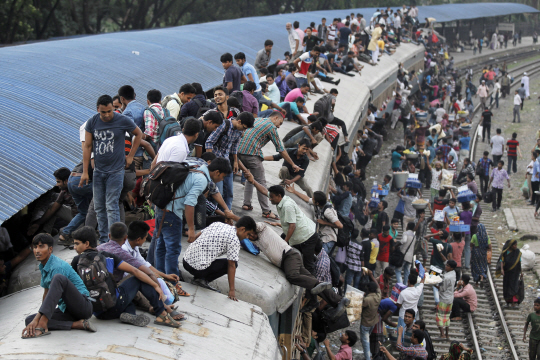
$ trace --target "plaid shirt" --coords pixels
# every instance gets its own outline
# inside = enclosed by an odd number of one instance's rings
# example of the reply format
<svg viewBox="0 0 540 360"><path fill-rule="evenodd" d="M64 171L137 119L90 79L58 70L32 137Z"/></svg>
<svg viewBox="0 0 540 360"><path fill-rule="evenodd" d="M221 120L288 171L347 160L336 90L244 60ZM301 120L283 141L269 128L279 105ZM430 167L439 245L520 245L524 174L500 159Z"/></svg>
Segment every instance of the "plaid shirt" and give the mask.
<svg viewBox="0 0 540 360"><path fill-rule="evenodd" d="M444 163L447 163L449 154L452 149L450 146L446 145L442 145L437 148L436 147L436 151L441 151L442 153L442 159Z"/></svg>
<svg viewBox="0 0 540 360"><path fill-rule="evenodd" d="M325 250L321 250L317 258L315 265L315 275L317 279L321 282L327 282L332 283L332 280L330 270L330 260Z"/></svg>
<svg viewBox="0 0 540 360"><path fill-rule="evenodd" d="M243 132L235 129L231 121L231 120L236 118L240 114L237 108L229 108L229 113L227 119L214 131L210 135L205 143L205 147L207 150L211 150L215 153L217 157L229 158L229 154L237 154L237 149L243 134ZM229 130L221 139L219 144L215 143L226 128L226 122L229 122ZM219 111L217 110L208 110L211 111Z"/></svg>
<svg viewBox="0 0 540 360"><path fill-rule="evenodd" d="M413 360L419 357L423 359L427 359L428 354L426 350L423 348L421 344L411 345L410 347L406 347L400 344L397 344L396 347L400 353L400 355L399 359L402 360Z"/></svg>
<svg viewBox="0 0 540 360"><path fill-rule="evenodd" d="M482 157L478 162L478 166L477 164L478 169L477 171L479 175L483 175L484 176L489 177L489 167L492 166L493 168L494 164L493 161L490 159L485 159Z"/></svg>
<svg viewBox="0 0 540 360"><path fill-rule="evenodd" d="M145 125L145 129L144 133L149 136L150 136L153 142L157 142L158 138L159 123L152 114L149 110L145 110L143 116L144 121ZM159 116L163 119L164 117L164 112L162 106L158 103L152 103L149 107L153 109L157 114Z"/></svg>
<svg viewBox="0 0 540 360"><path fill-rule="evenodd" d="M361 263L362 259L361 255L362 249L362 245L359 244L353 241L351 241L347 247L347 251L346 264L348 268L353 271L362 271L362 265Z"/></svg>
<svg viewBox="0 0 540 360"><path fill-rule="evenodd" d="M271 140L274 145L277 152L281 152L285 150L278 134L277 128L268 118L258 118L255 122L253 128L246 130L239 145L237 152L241 154L250 155L256 155L262 158L263 154L261 149Z"/></svg>

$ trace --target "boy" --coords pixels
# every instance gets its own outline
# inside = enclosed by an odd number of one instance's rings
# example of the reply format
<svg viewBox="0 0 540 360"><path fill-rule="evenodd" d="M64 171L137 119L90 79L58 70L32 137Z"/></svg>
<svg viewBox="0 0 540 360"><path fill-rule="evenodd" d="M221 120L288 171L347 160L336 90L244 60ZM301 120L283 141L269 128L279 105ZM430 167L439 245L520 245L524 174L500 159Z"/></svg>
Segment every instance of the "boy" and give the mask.
<svg viewBox="0 0 540 360"><path fill-rule="evenodd" d="M361 233L363 239L362 244L363 262L363 266L373 271L376 269L376 261L379 250L379 243L377 239L377 231L373 228L369 231L364 228ZM367 239L365 238L366 234L368 237Z"/></svg>
<svg viewBox="0 0 540 360"><path fill-rule="evenodd" d="M527 330L530 322L532 323L531 327L531 331L529 335L529 359L537 359L537 356L540 355L540 298L534 299L534 312L529 314L527 318L525 323L524 330L523 341L526 342Z"/></svg>
<svg viewBox="0 0 540 360"><path fill-rule="evenodd" d="M398 191L398 195L404 202L404 211L403 224L406 224L410 222L414 222L416 217L416 209L411 204L419 198L416 195L417 191L419 193L421 198L421 193L419 190L412 188L407 188L407 195L403 195ZM403 189L404 190L406 185L405 185Z"/></svg>
<svg viewBox="0 0 540 360"><path fill-rule="evenodd" d="M441 230L431 234L425 235L425 239L432 243L433 247L430 263L431 265L443 270L445 269L445 261L453 259L453 249L451 245L447 243L447 239L449 235L446 230ZM433 286L434 297L435 305L438 305L439 301L439 290L437 287ZM438 246L440 243L442 246L442 250L439 250ZM437 237L440 239L433 239Z"/></svg>
<svg viewBox="0 0 540 360"><path fill-rule="evenodd" d="M396 240L399 234L398 225L399 227L399 219L393 218L391 221L391 227L389 232L390 236L392 236L393 241L397 241Z"/></svg>
<svg viewBox="0 0 540 360"><path fill-rule="evenodd" d="M458 207L456 206L457 202L456 198L451 198L448 203L448 206L444 207L443 211L445 217L445 221L448 225L450 222L450 220L453 216L458 215L459 217L460 212Z"/></svg>
<svg viewBox="0 0 540 360"><path fill-rule="evenodd" d="M439 285L435 286L440 292L440 302L437 304L436 321L440 331L440 337L448 341L449 337L450 316L454 297L454 290L456 279L455 269L457 264L454 260L448 260L445 264L445 272L443 282Z"/></svg>
<svg viewBox="0 0 540 360"><path fill-rule="evenodd" d="M492 172L488 186L488 189L492 184L493 191L495 192L496 198L493 199L492 206L492 211L494 212L500 209L503 194L504 182L505 178L508 184L508 188L512 187L511 186L508 174L503 168L505 162L501 160L497 162L497 167Z"/></svg>
<svg viewBox="0 0 540 360"><path fill-rule="evenodd" d="M354 346L358 338L355 332L351 330L347 330L341 334L340 338L341 344L339 351L338 351L335 356L332 352L328 337L324 341L324 342L327 353L329 359L335 359L352 360L352 346Z"/></svg>
<svg viewBox="0 0 540 360"><path fill-rule="evenodd" d="M385 190L390 191L391 189L391 184L392 176L388 175L385 175L383 180L382 189ZM384 200L385 196L380 196L380 199L381 201Z"/></svg>
<svg viewBox="0 0 540 360"><path fill-rule="evenodd" d="M99 257L106 266L105 282L109 295L113 296L114 306L106 308L101 301L92 303L94 314L98 319L106 320L119 318L122 322L142 327L146 326L150 320L144 315L137 315L135 306L132 302L139 290L154 308L155 314L159 314L153 324L176 328L180 328L180 324L167 313L162 300L166 298L159 284L155 282L145 273L123 261L115 255L107 252L98 252L95 230L90 227L86 226L73 232L74 248L78 254L73 258L71 265L74 270L79 269L79 263L86 259L92 260ZM112 276L114 269L134 275L116 287Z"/></svg>
<svg viewBox="0 0 540 360"><path fill-rule="evenodd" d="M38 234L32 241L32 247L36 260L40 262L39 267L41 275L41 285L44 289L43 301L38 313L28 316L25 320L26 327L22 330L22 338L25 339L41 337L50 334L49 330L61 330L80 329L96 333L96 329L88 319L92 316L92 303L89 298L90 294L85 285L75 271L64 261L52 254L53 248L53 237L48 234ZM95 232L92 228L93 233L95 238Z"/></svg>

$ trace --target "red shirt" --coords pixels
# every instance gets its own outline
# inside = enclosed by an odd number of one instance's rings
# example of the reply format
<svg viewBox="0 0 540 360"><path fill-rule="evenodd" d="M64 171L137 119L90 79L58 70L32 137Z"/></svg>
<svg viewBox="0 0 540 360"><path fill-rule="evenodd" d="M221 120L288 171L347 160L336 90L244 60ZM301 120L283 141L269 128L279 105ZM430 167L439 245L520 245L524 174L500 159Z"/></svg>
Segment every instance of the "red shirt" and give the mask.
<svg viewBox="0 0 540 360"><path fill-rule="evenodd" d="M519 141L512 139L507 141L508 151L508 156L517 156L517 148L519 145Z"/></svg>
<svg viewBox="0 0 540 360"><path fill-rule="evenodd" d="M457 267L461 267L461 259L465 244L464 241L460 241L462 242L452 242L451 244L453 252L452 255L453 260L457 262Z"/></svg>
<svg viewBox="0 0 540 360"><path fill-rule="evenodd" d="M379 251L377 256L377 260L383 262L388 262L389 260L390 248L390 243L392 239L391 235L384 237L382 233L378 235L379 245Z"/></svg>

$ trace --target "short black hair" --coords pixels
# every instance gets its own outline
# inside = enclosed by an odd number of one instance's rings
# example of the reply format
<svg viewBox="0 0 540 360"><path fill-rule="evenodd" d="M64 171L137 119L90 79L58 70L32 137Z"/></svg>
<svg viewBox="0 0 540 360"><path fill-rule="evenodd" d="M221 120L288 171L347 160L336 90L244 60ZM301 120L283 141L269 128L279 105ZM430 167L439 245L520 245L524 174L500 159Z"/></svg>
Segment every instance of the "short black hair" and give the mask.
<svg viewBox="0 0 540 360"><path fill-rule="evenodd" d="M518 134L515 132L513 133L512 134L512 139L516 139Z"/></svg>
<svg viewBox="0 0 540 360"><path fill-rule="evenodd" d="M116 100L119 102L121 102L120 97L119 95L114 95L112 98L114 103L115 99Z"/></svg>
<svg viewBox="0 0 540 360"><path fill-rule="evenodd" d="M243 90L250 91L255 91L257 88L256 84L252 81L248 81L244 83Z"/></svg>
<svg viewBox="0 0 540 360"><path fill-rule="evenodd" d="M373 293L377 292L377 290L379 286L378 284L374 282L370 282L368 285L368 293Z"/></svg>
<svg viewBox="0 0 540 360"><path fill-rule="evenodd" d="M415 226L415 223L413 222L408 222L407 227L406 229L409 230L414 230Z"/></svg>
<svg viewBox="0 0 540 360"><path fill-rule="evenodd" d="M221 86L217 86L213 89L213 93L215 96L215 92L218 91L223 91L227 97L229 94L229 93L228 89L220 85Z"/></svg>
<svg viewBox="0 0 540 360"><path fill-rule="evenodd" d="M314 46L312 50L313 51L320 52L318 53L322 52L322 51L321 47L318 46Z"/></svg>
<svg viewBox="0 0 540 360"><path fill-rule="evenodd" d="M416 324L420 327L421 330L425 330L426 325L424 321L422 320L416 320L415 323Z"/></svg>
<svg viewBox="0 0 540 360"><path fill-rule="evenodd" d="M181 86L178 93L191 94L196 94L196 90L194 86L192 84L188 83Z"/></svg>
<svg viewBox="0 0 540 360"><path fill-rule="evenodd" d="M68 168L64 167L57 169L54 173L55 178L61 180L61 181L65 181L68 180L71 174L71 172Z"/></svg>
<svg viewBox="0 0 540 360"><path fill-rule="evenodd" d="M203 120L206 121L210 121L215 124L222 125L224 120L223 119L223 118L219 111L208 111L205 115L204 113Z"/></svg>
<svg viewBox="0 0 540 360"><path fill-rule="evenodd" d="M35 236L32 241L32 247L34 247L40 244L46 245L49 247L53 247L54 241L53 237L49 234L45 233L40 233Z"/></svg>
<svg viewBox="0 0 540 360"><path fill-rule="evenodd" d="M300 140L297 145L298 147L303 146L308 147L306 148L311 149L311 141L309 139L305 138L304 138Z"/></svg>
<svg viewBox="0 0 540 360"><path fill-rule="evenodd" d="M268 69L266 68L262 68L259 70L261 74L265 75L269 73ZM291 64L291 66L295 66L293 65Z"/></svg>
<svg viewBox="0 0 540 360"><path fill-rule="evenodd" d="M254 123L255 119L252 113L247 112L243 112L239 114L240 115L236 118L241 121L240 122L248 128L253 128Z"/></svg>
<svg viewBox="0 0 540 360"><path fill-rule="evenodd" d="M99 97L96 104L96 107L98 107L101 105L106 106L113 103L113 100L110 95L103 95Z"/></svg>
<svg viewBox="0 0 540 360"><path fill-rule="evenodd" d="M499 160L498 163L498 164L502 164L500 165L504 166L504 161L503 160Z"/></svg>
<svg viewBox="0 0 540 360"><path fill-rule="evenodd" d="M411 285L415 285L417 283L417 279L418 275L416 271L414 271L409 274L408 280Z"/></svg>
<svg viewBox="0 0 540 360"><path fill-rule="evenodd" d="M390 230L390 226L388 225L384 225L382 229L384 233L385 232Z"/></svg>
<svg viewBox="0 0 540 360"><path fill-rule="evenodd" d="M465 285L469 284L470 280L470 276L467 274L463 274L461 277L461 281L462 279Z"/></svg>
<svg viewBox="0 0 540 360"><path fill-rule="evenodd" d="M440 239L443 240L447 239L449 235L449 234L446 230L442 230L442 234L440 235L439 236Z"/></svg>
<svg viewBox="0 0 540 360"><path fill-rule="evenodd" d="M135 240L141 238L147 239L146 238L150 230L150 226L145 222L143 221L137 220L132 222L131 222L128 227L127 236L128 234L128 240Z"/></svg>
<svg viewBox="0 0 540 360"><path fill-rule="evenodd" d="M114 222L110 227L109 231L111 240L123 240L127 235L127 231L128 231L127 227L124 223L120 222Z"/></svg>
<svg viewBox="0 0 540 360"><path fill-rule="evenodd" d="M499 128L497 128L496 131L497 134L501 134L502 132L503 131Z"/></svg>
<svg viewBox="0 0 540 360"><path fill-rule="evenodd" d="M332 88L330 91L330 94L333 94L338 95L338 90L336 88Z"/></svg>
<svg viewBox="0 0 540 360"><path fill-rule="evenodd" d="M232 54L228 53L224 53L226 54L221 55L220 59L221 63L230 62L234 61L233 60L233 58Z"/></svg>
<svg viewBox="0 0 540 360"><path fill-rule="evenodd" d="M293 24L294 29L300 28L299 27L299 22L297 21L296 20Z"/></svg>
<svg viewBox="0 0 540 360"><path fill-rule="evenodd" d="M274 44L272 40L269 39L265 41L264 46L273 46L273 44Z"/></svg>
<svg viewBox="0 0 540 360"><path fill-rule="evenodd" d="M309 87L310 87L309 83L303 83L300 87L300 88ZM303 96L299 96L304 100L305 100ZM298 97L297 100L298 102Z"/></svg>
<svg viewBox="0 0 540 360"><path fill-rule="evenodd" d="M149 103L160 103L162 96L162 95L160 91L156 89L151 89L153 90L149 90L147 94L147 100L151 102Z"/></svg>
<svg viewBox="0 0 540 360"><path fill-rule="evenodd" d="M477 193L476 196L476 197L480 202L483 198L483 197L481 193Z"/></svg>
<svg viewBox="0 0 540 360"><path fill-rule="evenodd" d="M384 200L382 200L381 203L383 205L383 209L389 208L388 207L388 202Z"/></svg>
<svg viewBox="0 0 540 360"><path fill-rule="evenodd" d="M182 132L185 136L194 136L199 133L202 129L201 123L197 119L191 118L186 120L183 127Z"/></svg>
<svg viewBox="0 0 540 360"><path fill-rule="evenodd" d="M536 304L540 304L540 298L538 298L534 300L535 305Z"/></svg>
<svg viewBox="0 0 540 360"><path fill-rule="evenodd" d="M416 329L418 330L413 330L412 334L417 340L420 345L423 341L425 336L423 331Z"/></svg>
<svg viewBox="0 0 540 360"><path fill-rule="evenodd" d="M346 330L345 333L347 334L349 341L349 345L350 347L354 346L358 339L358 337L356 333L354 331L350 330Z"/></svg>
<svg viewBox="0 0 540 360"><path fill-rule="evenodd" d="M269 193L283 197L285 196L285 192L282 186L276 185L274 185L269 188L268 189Z"/></svg>
<svg viewBox="0 0 540 360"><path fill-rule="evenodd" d="M305 101L304 97L300 96L296 98L294 102L297 103L299 102L303 104Z"/></svg>
<svg viewBox="0 0 540 360"><path fill-rule="evenodd" d="M205 162L212 161L217 158L216 154L212 152L204 152L201 156L201 160L202 158Z"/></svg>
<svg viewBox="0 0 540 360"><path fill-rule="evenodd" d="M220 157L216 157L208 166L208 170L209 172L218 171L221 173L225 173L227 175L231 174L232 170L229 159L227 159Z"/></svg>
<svg viewBox="0 0 540 360"><path fill-rule="evenodd" d="M251 231L256 231L256 223L254 219L252 217L248 216L243 216L235 223L236 228L245 227L246 230Z"/></svg>
<svg viewBox="0 0 540 360"><path fill-rule="evenodd" d="M391 267L390 268L389 266L384 269L384 274L386 274L390 276L393 276L395 274L395 270Z"/></svg>
<svg viewBox="0 0 540 360"><path fill-rule="evenodd" d="M315 191L313 194L313 201L315 205L319 205L321 206L325 204L326 204L327 200L326 195L324 192L320 191Z"/></svg>
<svg viewBox="0 0 540 360"><path fill-rule="evenodd" d="M322 124L318 121L317 121L313 122L313 123L309 125L312 130L315 129L319 131L320 132L322 132L323 126L322 128Z"/></svg>
<svg viewBox="0 0 540 360"><path fill-rule="evenodd" d="M89 226L84 226L79 229L75 231L71 234L72 238L81 242L84 244L88 241L90 249L91 248L96 248L97 246L97 238L95 229Z"/></svg>
<svg viewBox="0 0 540 360"><path fill-rule="evenodd" d="M205 95L201 84L196 82L194 82L190 84L195 88L197 96L198 95Z"/></svg>
<svg viewBox="0 0 540 360"><path fill-rule="evenodd" d="M411 314L413 318L415 317L416 313L414 309L407 309L406 308L405 313L407 313Z"/></svg>
<svg viewBox="0 0 540 360"><path fill-rule="evenodd" d="M123 97L127 100L134 100L135 98L135 92L134 88L130 85L123 85L125 86L121 86L118 91L118 95L121 97Z"/></svg>
<svg viewBox="0 0 540 360"><path fill-rule="evenodd" d="M449 260L445 263L453 269L455 269L457 266L457 264L455 260Z"/></svg>
<svg viewBox="0 0 540 360"><path fill-rule="evenodd" d="M242 103L241 105L240 102L236 97L232 97L232 96L227 99L227 104L229 107L233 107L239 109L243 108L242 107Z"/></svg>
<svg viewBox="0 0 540 360"><path fill-rule="evenodd" d="M234 59L236 60L240 59L241 60L246 60L246 57L244 53L243 52L239 52L234 55Z"/></svg>

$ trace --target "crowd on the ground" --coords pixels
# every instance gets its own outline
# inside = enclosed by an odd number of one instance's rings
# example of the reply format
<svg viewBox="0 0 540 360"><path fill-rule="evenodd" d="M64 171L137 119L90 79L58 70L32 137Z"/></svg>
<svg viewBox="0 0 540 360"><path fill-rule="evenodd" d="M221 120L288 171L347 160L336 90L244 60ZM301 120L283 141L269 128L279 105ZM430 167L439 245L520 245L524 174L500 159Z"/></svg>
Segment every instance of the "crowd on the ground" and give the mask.
<svg viewBox="0 0 540 360"><path fill-rule="evenodd" d="M50 335L49 330L79 329L94 332L98 330L89 318L115 319L138 326L146 326L151 318L136 312L136 306L155 316L154 325L178 328L185 317L174 303L188 294L183 288L179 260L194 285L218 292L213 281L227 274L229 299L236 301L235 276L241 246L253 252L253 243L276 266L282 269L288 281L305 289L302 307L303 333L296 346L305 360L324 342L330 359L352 359L352 347L360 337L366 360L381 352L389 359L395 359L381 343L385 324L397 328L396 348L401 359L432 359L434 352L426 321L436 321L442 339L448 339L450 320L459 321L465 312L474 312L477 305L475 287L484 284L492 246L481 218L481 202L490 186L496 195L492 209L499 208L505 179L509 179L501 158L504 145L508 150L508 172L516 169L516 155L521 151L515 135L506 144L499 134L490 139L491 112L487 106L488 93L493 102L508 94L505 69L484 69L478 90L472 83L472 70L463 80L444 46L431 31L435 19L426 19L425 31L419 29L417 7L379 10L368 20L361 13L303 28L296 22L286 24L290 49L281 61L272 58L273 40L267 40L251 66L243 52L222 54L220 61L224 69L223 84L205 93L199 83L183 84L177 93L164 96L157 88L146 93L146 106L137 101L134 87L122 85L115 96L103 95L96 100L97 113L80 127L83 160L73 169L62 167L53 173L60 192L53 202L30 210L31 221L24 235L1 228L4 262L0 264L4 288L14 267L33 251L39 265L44 296L39 312L26 318L23 339ZM339 91L335 73L354 77L366 64L376 65L383 54L390 54L403 42L418 41L426 46L425 71L420 83L418 75L400 65L392 111L369 104L364 127L355 134L348 134L346 123L333 114ZM388 130L399 122L404 126L404 144L392 151L392 164L380 187L385 194L370 200L371 193L364 184L368 164L380 151ZM492 145L493 162L487 153L476 165L469 160L469 128L476 95L484 108L482 124ZM329 194L312 188L305 177L309 164L319 158L314 148L324 140L330 143L333 153ZM330 332L347 327L347 285L364 291L360 331L347 330L340 336L341 347L334 356L327 337ZM520 301L515 285L521 272L516 263L516 244L510 241L503 252L501 272L505 280L505 299L512 304ZM255 189L265 222L232 212L235 174L244 186L243 212L253 211L252 198ZM414 206L422 195L421 188L395 186L395 173L419 173L419 180L432 194L425 210ZM442 282L431 286L435 295L435 317L419 318L427 273L441 275ZM282 161L279 185L267 186L263 161ZM78 253L69 264L52 254L55 234L59 235L58 245L74 249ZM476 199L461 202L453 184L466 184ZM400 200L391 218L384 196L395 190ZM449 359L457 353L470 357L472 351L461 344L450 344ZM281 139L277 131L285 120L299 124ZM468 226L468 231L449 231L455 214ZM14 250L9 238L31 238L30 246ZM531 187L538 189L538 162L530 163ZM300 200L314 207L316 216L314 221L301 210ZM315 101L313 113L307 112L306 101L316 94L324 95ZM277 154L263 155L262 148L271 141ZM443 171L453 171L449 186L443 186ZM187 236L188 247L181 257L181 237ZM430 268L427 272L428 244L432 244ZM354 142L351 158L345 148L350 141ZM421 87L419 94L412 95L414 85ZM414 160L405 154L420 152ZM271 226L282 228L281 237ZM148 251L141 246L150 240Z"/></svg>

